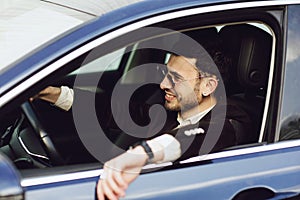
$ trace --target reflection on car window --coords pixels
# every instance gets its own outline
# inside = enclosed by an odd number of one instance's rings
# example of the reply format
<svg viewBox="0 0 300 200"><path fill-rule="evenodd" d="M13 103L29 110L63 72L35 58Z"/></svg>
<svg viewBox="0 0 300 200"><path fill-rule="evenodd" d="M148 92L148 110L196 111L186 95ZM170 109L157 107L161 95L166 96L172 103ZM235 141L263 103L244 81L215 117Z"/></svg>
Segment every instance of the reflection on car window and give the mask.
<svg viewBox="0 0 300 200"><path fill-rule="evenodd" d="M121 62L121 60L126 48L125 47L113 52L94 60L95 61L89 62L89 63L82 66L82 67L75 71L70 74L84 74L98 72L109 71L113 71L118 69Z"/></svg>
<svg viewBox="0 0 300 200"><path fill-rule="evenodd" d="M288 26L287 45L287 49L286 68L284 81L283 100L281 116L281 126L279 140L298 139L300 138L300 107L299 100L300 92L299 94L300 81L299 77L300 69L299 71L300 61L300 51L299 47L300 35L300 17L299 19L300 6L289 6L288 13Z"/></svg>

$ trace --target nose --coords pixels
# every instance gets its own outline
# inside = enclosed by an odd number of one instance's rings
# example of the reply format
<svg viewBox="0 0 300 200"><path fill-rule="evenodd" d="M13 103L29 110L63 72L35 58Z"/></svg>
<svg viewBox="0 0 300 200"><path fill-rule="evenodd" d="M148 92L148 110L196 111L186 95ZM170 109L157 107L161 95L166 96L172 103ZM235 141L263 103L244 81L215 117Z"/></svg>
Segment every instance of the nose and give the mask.
<svg viewBox="0 0 300 200"><path fill-rule="evenodd" d="M167 76L165 76L160 84L160 88L163 90L167 89L171 89L172 87L172 86L169 79L168 80Z"/></svg>

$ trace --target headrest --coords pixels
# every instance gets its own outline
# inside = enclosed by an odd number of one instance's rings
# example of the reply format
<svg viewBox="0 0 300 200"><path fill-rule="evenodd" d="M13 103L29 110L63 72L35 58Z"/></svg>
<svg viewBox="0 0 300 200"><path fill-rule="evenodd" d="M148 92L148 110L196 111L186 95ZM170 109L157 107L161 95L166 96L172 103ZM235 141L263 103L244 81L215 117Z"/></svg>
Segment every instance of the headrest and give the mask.
<svg viewBox="0 0 300 200"><path fill-rule="evenodd" d="M183 33L190 37L200 44L206 49L208 50L214 47L211 46L218 41L218 37L219 38L217 29L214 27L209 27L211 28L199 29L195 30L191 30L184 32Z"/></svg>
<svg viewBox="0 0 300 200"><path fill-rule="evenodd" d="M247 24L241 24L237 25L226 26L221 29L219 33L225 47L224 51L228 52L233 60L233 67L236 74L237 81L246 89L257 89L266 87L267 82L270 63L272 44L272 38L270 34L260 28Z"/></svg>

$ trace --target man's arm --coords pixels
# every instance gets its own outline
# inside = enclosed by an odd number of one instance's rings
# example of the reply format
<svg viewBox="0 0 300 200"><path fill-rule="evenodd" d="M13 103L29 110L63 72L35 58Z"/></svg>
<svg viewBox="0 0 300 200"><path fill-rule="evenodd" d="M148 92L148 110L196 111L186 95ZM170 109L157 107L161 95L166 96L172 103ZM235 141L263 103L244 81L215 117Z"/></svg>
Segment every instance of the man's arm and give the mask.
<svg viewBox="0 0 300 200"><path fill-rule="evenodd" d="M148 154L142 146L139 145L134 148L112 159L104 164L103 172L100 177L97 187L97 195L99 200L104 200L106 197L110 199L117 199L121 197L125 196L125 191L130 183L136 179L141 171L142 167L146 164L149 158ZM180 156L181 152L180 145L178 141L172 136L168 134L163 135L147 141L147 143L151 149L153 153L154 157L151 161L153 163L158 163L172 161L176 160Z"/></svg>
<svg viewBox="0 0 300 200"><path fill-rule="evenodd" d="M72 106L74 98L74 90L66 86L57 87L49 86L48 87L39 92L38 94L34 96L31 100L38 98L49 102L58 107L64 110L68 111Z"/></svg>

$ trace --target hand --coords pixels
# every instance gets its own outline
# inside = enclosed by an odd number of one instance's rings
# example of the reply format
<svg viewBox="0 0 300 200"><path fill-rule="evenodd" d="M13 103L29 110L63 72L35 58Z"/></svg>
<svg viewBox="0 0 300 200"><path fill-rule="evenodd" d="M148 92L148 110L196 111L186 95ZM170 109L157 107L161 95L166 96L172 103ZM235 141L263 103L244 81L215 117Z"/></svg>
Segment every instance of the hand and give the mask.
<svg viewBox="0 0 300 200"><path fill-rule="evenodd" d="M125 196L125 191L130 183L134 181L138 176L142 168L145 164L148 158L148 156L140 145L131 150L126 152L116 157L105 163L103 170L103 174L100 177L97 187L97 196L99 200L104 200L106 198L114 200Z"/></svg>
<svg viewBox="0 0 300 200"><path fill-rule="evenodd" d="M59 87L55 87L49 86L48 87L39 92L38 94L31 98L30 97L30 101L34 101L33 100L38 98L49 102L54 104L57 100L61 92L61 89Z"/></svg>

